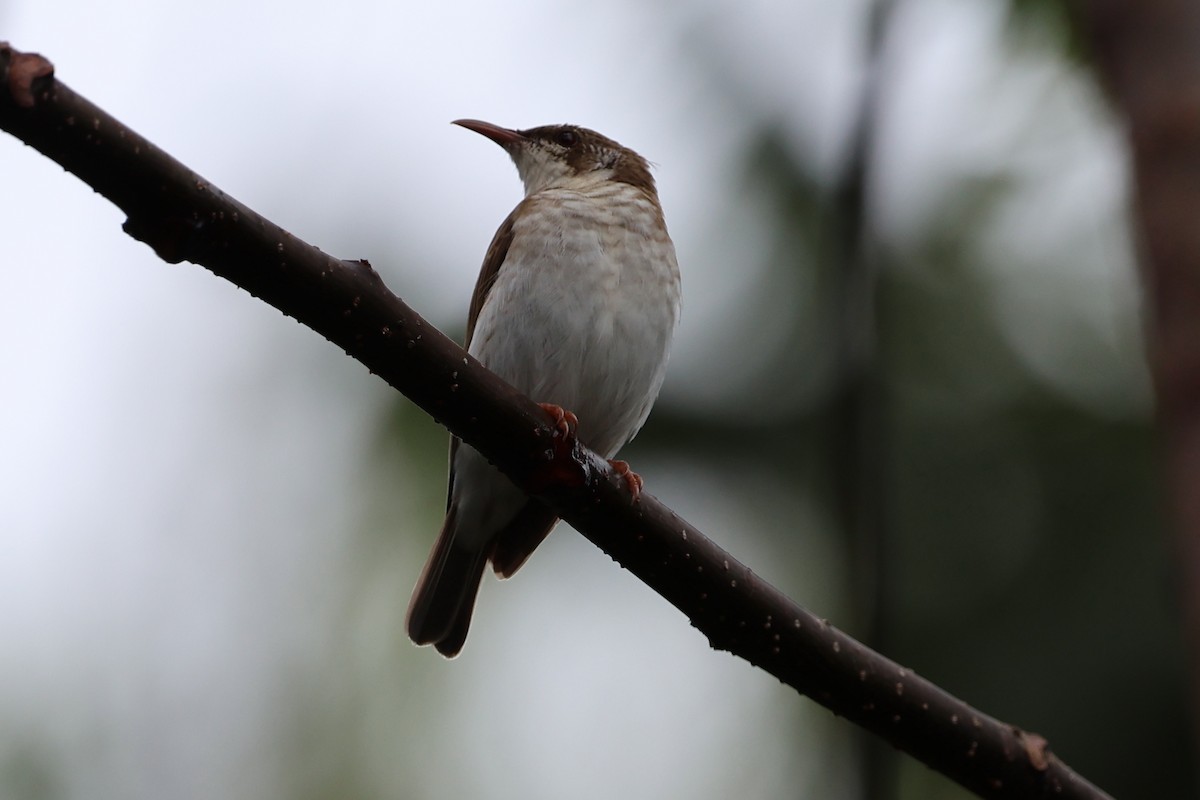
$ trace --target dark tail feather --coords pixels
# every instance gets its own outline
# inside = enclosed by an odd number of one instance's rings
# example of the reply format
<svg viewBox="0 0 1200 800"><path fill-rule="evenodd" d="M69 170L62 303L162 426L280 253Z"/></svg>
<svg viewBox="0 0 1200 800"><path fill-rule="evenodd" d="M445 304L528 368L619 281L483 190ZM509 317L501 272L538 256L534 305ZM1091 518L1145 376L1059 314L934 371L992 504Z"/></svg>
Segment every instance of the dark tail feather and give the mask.
<svg viewBox="0 0 1200 800"><path fill-rule="evenodd" d="M508 578L517 571L551 531L558 519L556 515L539 502L530 500L502 530L497 536L492 549L491 558L495 572L499 577Z"/></svg>
<svg viewBox="0 0 1200 800"><path fill-rule="evenodd" d="M468 631L475 600L487 558L487 551L476 551L454 546L454 512L451 510L418 581L406 617L406 628L411 639L418 645L434 644L438 651L448 657L453 657L461 650Z"/></svg>

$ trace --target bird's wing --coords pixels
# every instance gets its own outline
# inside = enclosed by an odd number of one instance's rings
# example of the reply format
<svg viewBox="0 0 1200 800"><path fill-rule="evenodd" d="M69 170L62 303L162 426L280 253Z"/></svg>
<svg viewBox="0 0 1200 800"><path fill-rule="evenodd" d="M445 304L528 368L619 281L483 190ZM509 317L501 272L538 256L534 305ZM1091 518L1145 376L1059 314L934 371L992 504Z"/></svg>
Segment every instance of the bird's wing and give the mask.
<svg viewBox="0 0 1200 800"><path fill-rule="evenodd" d="M514 219L524 206L523 200L501 224L487 250L473 293L469 310L465 346L469 349L478 317L505 260L514 237Z"/></svg>
<svg viewBox="0 0 1200 800"><path fill-rule="evenodd" d="M475 286L470 304L464 348L469 349L478 317L506 257L513 238L513 223L519 204L500 226L488 248ZM453 495L454 479L454 462L459 441L457 437L452 436L450 441L448 486L447 497L447 511L449 511Z"/></svg>
<svg viewBox="0 0 1200 800"><path fill-rule="evenodd" d="M523 204L523 200L507 217L496 232L487 250L470 302L464 348L469 349L478 317L504 262L514 237L514 219ZM449 469L447 499L447 512L449 512L454 490L454 468L455 456L460 440L452 435L450 442L449 455Z"/></svg>
<svg viewBox="0 0 1200 800"><path fill-rule="evenodd" d="M535 500L529 500L516 517L498 533L491 555L494 568L499 576L508 577L518 569L548 534L557 521L557 516ZM469 349L478 317L504 263L514 238L514 220L525 204L523 200L501 224L487 250L473 294L469 310L465 346ZM454 491L454 461L460 439L452 436L450 444L450 466L447 497L447 512L449 513Z"/></svg>

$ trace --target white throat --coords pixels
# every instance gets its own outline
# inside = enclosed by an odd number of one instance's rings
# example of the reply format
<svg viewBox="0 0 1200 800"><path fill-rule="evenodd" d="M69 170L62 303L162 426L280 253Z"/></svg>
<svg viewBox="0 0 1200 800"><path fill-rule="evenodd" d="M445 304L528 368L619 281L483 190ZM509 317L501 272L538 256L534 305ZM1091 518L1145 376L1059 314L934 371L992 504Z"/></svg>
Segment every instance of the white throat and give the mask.
<svg viewBox="0 0 1200 800"><path fill-rule="evenodd" d="M561 158L544 148L534 147L510 153L516 166L527 196L549 189L562 189L583 191L611 178L612 169L600 169L578 174Z"/></svg>

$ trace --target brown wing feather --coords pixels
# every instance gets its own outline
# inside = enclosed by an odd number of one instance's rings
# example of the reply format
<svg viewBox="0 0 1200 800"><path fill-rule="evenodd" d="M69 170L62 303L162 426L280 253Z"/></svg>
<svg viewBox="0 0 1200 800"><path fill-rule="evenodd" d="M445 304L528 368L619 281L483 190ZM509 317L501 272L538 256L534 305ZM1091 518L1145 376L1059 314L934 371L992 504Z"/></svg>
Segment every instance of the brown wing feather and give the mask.
<svg viewBox="0 0 1200 800"><path fill-rule="evenodd" d="M500 226L488 247L470 302L464 347L469 349L478 317L505 259L513 238L513 224L517 209L513 210ZM449 470L447 500L447 512L449 512L453 492L454 476L453 466L459 439L452 436L450 441L449 456Z"/></svg>
<svg viewBox="0 0 1200 800"><path fill-rule="evenodd" d="M526 202L522 201L507 217L496 232L487 250L473 293L469 310L465 346L470 347L477 319L504 262L514 237L514 219Z"/></svg>
<svg viewBox="0 0 1200 800"><path fill-rule="evenodd" d="M558 518L538 502L530 500L513 520L499 532L490 555L497 575L508 578L521 566L550 532ZM525 205L524 199L501 224L487 250L473 294L469 310L465 346L469 348L478 318L505 260L514 237L514 221ZM450 447L450 471L447 503L448 511L454 483L453 463L459 440L452 436Z"/></svg>

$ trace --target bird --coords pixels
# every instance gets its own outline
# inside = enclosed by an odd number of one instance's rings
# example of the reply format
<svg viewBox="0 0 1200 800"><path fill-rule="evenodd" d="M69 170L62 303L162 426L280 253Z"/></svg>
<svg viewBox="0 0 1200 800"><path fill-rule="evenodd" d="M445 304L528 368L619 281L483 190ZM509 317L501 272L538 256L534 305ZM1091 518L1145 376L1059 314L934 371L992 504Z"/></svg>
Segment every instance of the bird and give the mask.
<svg viewBox="0 0 1200 800"><path fill-rule="evenodd" d="M681 294L679 268L648 162L636 152L592 130L566 123L516 130L471 118L452 123L487 137L509 153L524 187L524 196L500 226L487 250L469 307L465 346L471 356L542 406L555 426L606 458L624 478L635 499L643 481L623 463L610 460L640 431L663 384L671 341L680 315ZM416 584L405 619L408 636L418 645L432 644L443 656L454 658L464 646L482 576L489 561L498 577L511 577L558 522L555 513L529 497L470 446L452 436L445 521Z"/></svg>

